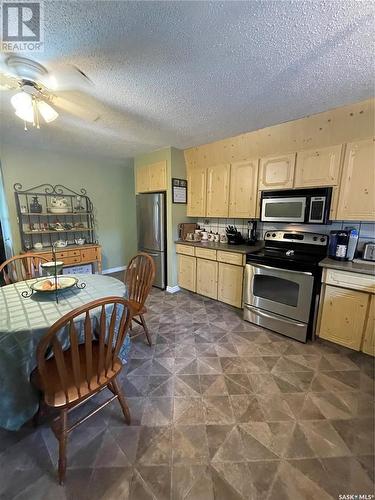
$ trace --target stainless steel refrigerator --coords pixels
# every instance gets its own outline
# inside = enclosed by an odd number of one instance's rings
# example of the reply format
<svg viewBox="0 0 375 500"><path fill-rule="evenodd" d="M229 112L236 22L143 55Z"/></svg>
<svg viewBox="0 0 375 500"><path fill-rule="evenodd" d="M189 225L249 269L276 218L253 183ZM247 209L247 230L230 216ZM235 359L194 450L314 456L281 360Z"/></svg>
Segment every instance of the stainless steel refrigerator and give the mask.
<svg viewBox="0 0 375 500"><path fill-rule="evenodd" d="M146 253L153 257L156 267L156 272L154 285L162 289L166 288L166 271L167 267L166 242L166 218L165 193L151 193L149 194L138 194L136 198L137 210L138 251Z"/></svg>

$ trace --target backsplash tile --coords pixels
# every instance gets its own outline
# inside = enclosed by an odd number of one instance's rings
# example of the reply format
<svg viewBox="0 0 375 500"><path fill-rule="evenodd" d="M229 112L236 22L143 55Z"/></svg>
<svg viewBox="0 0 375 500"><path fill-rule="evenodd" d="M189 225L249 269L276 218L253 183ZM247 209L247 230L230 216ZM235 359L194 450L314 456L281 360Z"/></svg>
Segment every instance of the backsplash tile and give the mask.
<svg viewBox="0 0 375 500"><path fill-rule="evenodd" d="M257 227L258 239L263 239L265 232L275 230L290 230L312 232L324 234L328 234L333 230L339 230L347 227L359 229L358 250L362 250L364 244L368 241L375 241L375 223L342 221L336 221L331 224L323 225L297 224L271 223L258 222ZM245 238L247 235L247 219L239 219L213 218L205 219L201 218L197 222L201 228L214 232L223 233L228 225L235 225Z"/></svg>
<svg viewBox="0 0 375 500"><path fill-rule="evenodd" d="M363 222L365 223L361 223L360 232L360 238L367 238L370 240L375 240L375 224L373 223L367 223Z"/></svg>

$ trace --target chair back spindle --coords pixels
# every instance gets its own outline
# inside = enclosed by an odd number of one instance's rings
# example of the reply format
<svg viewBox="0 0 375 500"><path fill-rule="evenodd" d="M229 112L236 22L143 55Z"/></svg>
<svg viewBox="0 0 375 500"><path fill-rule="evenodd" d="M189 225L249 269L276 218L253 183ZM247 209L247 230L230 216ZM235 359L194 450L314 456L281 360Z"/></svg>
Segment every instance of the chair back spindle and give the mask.
<svg viewBox="0 0 375 500"><path fill-rule="evenodd" d="M40 266L44 262L48 262L47 258L41 256L37 256L31 253L27 253L23 254L17 255L7 260L0 265L0 284L2 280L7 285L41 276Z"/></svg>

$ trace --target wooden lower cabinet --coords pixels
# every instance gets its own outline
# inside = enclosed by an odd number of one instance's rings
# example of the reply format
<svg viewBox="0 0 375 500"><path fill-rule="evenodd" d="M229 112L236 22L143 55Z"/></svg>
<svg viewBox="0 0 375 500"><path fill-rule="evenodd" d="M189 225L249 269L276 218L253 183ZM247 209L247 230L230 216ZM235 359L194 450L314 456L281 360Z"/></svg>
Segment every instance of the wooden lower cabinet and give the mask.
<svg viewBox="0 0 375 500"><path fill-rule="evenodd" d="M183 288L191 291L196 292L196 263L197 259L194 257L186 255L178 255L178 282L179 286Z"/></svg>
<svg viewBox="0 0 375 500"><path fill-rule="evenodd" d="M242 306L242 296L243 274L243 267L220 262L218 269L218 300L239 308Z"/></svg>
<svg viewBox="0 0 375 500"><path fill-rule="evenodd" d="M329 285L325 285L320 322L319 337L358 351L360 350L368 311L368 304L371 296L367 293L349 289L336 287Z"/></svg>
<svg viewBox="0 0 375 500"><path fill-rule="evenodd" d="M375 356L375 297L373 294L370 299L370 303L366 327L363 339L362 351L370 355Z"/></svg>
<svg viewBox="0 0 375 500"><path fill-rule="evenodd" d="M199 294L228 304L240 308L242 307L243 267L243 255L238 253L219 251L215 250L177 244L176 249L178 256L178 285L182 288L195 292ZM194 251L196 256L186 255L187 251Z"/></svg>
<svg viewBox="0 0 375 500"><path fill-rule="evenodd" d="M84 263L93 261L97 260L97 254L98 252L96 247L91 247L87 248L82 248L81 252L81 261Z"/></svg>
<svg viewBox="0 0 375 500"><path fill-rule="evenodd" d="M197 258L197 276L196 280L197 282L196 291L197 293L213 299L217 299L218 297L217 291L218 275L218 263L215 261Z"/></svg>
<svg viewBox="0 0 375 500"><path fill-rule="evenodd" d="M56 251L56 259L60 260L64 262L64 267L68 267L83 264L92 264L95 266L98 273L102 273L102 266L101 249L100 245L94 244L89 244L77 247L65 247L64 249ZM33 251L34 255L39 255L52 261L53 257L51 250L46 250L44 251Z"/></svg>

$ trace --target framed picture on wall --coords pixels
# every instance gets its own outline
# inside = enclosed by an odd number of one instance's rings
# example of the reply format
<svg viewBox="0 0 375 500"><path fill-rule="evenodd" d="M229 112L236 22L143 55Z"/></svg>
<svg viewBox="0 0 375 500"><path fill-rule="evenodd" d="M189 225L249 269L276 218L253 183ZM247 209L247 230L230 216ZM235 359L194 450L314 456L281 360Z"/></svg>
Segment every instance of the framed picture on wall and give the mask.
<svg viewBox="0 0 375 500"><path fill-rule="evenodd" d="M172 178L172 203L183 204L187 204L187 180L183 179Z"/></svg>

